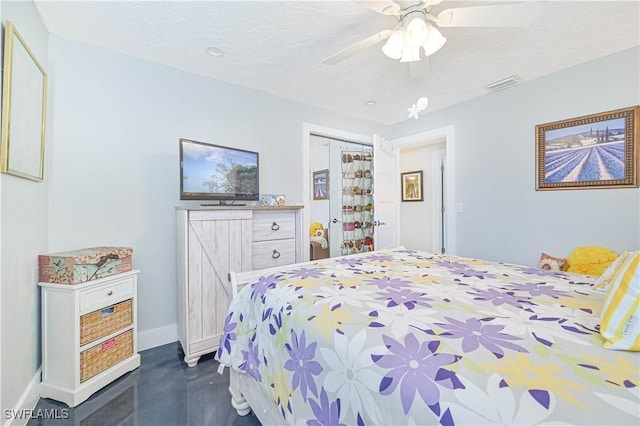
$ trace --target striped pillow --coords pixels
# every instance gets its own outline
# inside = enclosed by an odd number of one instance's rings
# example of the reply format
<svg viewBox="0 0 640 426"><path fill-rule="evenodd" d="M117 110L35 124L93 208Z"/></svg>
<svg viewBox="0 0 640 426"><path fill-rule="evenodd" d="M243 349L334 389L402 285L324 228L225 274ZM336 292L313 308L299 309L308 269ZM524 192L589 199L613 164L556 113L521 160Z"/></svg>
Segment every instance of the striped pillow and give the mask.
<svg viewBox="0 0 640 426"><path fill-rule="evenodd" d="M594 284L594 289L606 289L611 283L614 279L619 271L622 267L627 259L635 253L626 251L621 254L614 262L610 264L603 274L598 277Z"/></svg>
<svg viewBox="0 0 640 426"><path fill-rule="evenodd" d="M612 349L640 351L640 251L635 251L624 261L615 275L608 291L601 318L600 333L605 338L604 347Z"/></svg>

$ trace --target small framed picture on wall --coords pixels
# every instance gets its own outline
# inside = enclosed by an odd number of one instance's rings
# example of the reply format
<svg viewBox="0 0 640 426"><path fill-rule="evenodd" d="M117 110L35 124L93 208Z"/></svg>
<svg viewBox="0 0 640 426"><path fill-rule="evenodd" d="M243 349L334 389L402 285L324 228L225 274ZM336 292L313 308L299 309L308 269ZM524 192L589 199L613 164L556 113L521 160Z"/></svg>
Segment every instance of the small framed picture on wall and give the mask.
<svg viewBox="0 0 640 426"><path fill-rule="evenodd" d="M415 171L409 172L401 173L401 185L402 201L423 201L423 171Z"/></svg>
<svg viewBox="0 0 640 426"><path fill-rule="evenodd" d="M330 170L326 169L313 172L313 200L327 200L329 197L329 171Z"/></svg>

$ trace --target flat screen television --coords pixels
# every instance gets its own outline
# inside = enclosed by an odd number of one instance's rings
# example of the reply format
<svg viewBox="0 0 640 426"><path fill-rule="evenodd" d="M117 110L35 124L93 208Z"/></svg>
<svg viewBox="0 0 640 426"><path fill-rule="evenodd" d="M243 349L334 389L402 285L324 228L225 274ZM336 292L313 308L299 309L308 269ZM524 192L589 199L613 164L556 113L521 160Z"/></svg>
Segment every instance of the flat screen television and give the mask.
<svg viewBox="0 0 640 426"><path fill-rule="evenodd" d="M216 200L223 204L227 201L254 201L259 199L259 154L255 152L180 138L180 200Z"/></svg>

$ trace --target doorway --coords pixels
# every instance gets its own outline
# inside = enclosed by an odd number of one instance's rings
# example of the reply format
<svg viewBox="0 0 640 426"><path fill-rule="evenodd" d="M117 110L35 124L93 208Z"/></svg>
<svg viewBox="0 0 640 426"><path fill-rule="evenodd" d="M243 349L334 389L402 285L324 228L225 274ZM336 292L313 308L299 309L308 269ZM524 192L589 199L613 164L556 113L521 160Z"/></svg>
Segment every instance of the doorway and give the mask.
<svg viewBox="0 0 640 426"><path fill-rule="evenodd" d="M400 150L400 173L413 173L418 172L421 177L420 192L418 199L400 203L400 240L407 249L441 253L446 252L443 229L445 208L443 196L446 182L443 171L446 155L445 140L411 146Z"/></svg>
<svg viewBox="0 0 640 426"><path fill-rule="evenodd" d="M311 133L310 140L310 166L312 171L313 191L308 212L310 217L310 260L315 260L373 250L373 151L370 145Z"/></svg>
<svg viewBox="0 0 640 426"><path fill-rule="evenodd" d="M433 252L444 252L448 254L457 254L456 210L453 206L456 206L455 177L455 130L452 125L390 141L401 151L398 160L398 169L401 170L400 159L403 151L415 148L441 145L439 149L434 149L432 153L428 155L427 162L431 162L429 174L423 174L425 179L432 179L433 191L424 197L431 199L430 206L431 220L426 223L415 218L407 217L402 212L402 204L409 204L400 202L399 211L399 223L398 232L401 236L403 226L414 230L420 227L429 227L431 231L431 237L426 237L425 244L429 244ZM439 163L445 167L439 169L433 162ZM405 245L405 241L401 237L400 244Z"/></svg>
<svg viewBox="0 0 640 426"><path fill-rule="evenodd" d="M302 186L303 204L301 249L305 260L311 260L311 224L317 222L327 231L328 243L334 246L333 252L328 255L335 255L340 252L339 246L342 239L341 231L338 236L332 237L329 233L334 232L342 227L342 223L331 224L333 217L342 221L342 156L334 157L334 164L330 164L330 147L334 145L334 150L342 144L352 144L361 151L363 147L372 146L373 140L372 136L362 135L325 127L308 123L303 123L303 154L302 163L303 167ZM324 200L315 199L313 182L314 172L327 170L328 178L328 198ZM340 214L332 215L331 204L340 206ZM335 144L326 139L338 141Z"/></svg>

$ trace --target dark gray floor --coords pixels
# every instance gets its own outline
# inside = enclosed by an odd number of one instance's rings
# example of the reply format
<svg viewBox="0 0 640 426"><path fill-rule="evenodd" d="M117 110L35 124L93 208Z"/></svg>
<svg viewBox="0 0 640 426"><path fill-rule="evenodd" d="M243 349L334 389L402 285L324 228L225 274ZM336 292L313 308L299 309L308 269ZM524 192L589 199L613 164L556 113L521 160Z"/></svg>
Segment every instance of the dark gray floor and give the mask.
<svg viewBox="0 0 640 426"><path fill-rule="evenodd" d="M68 408L65 404L49 399L40 399L27 426L48 425L94 425L98 426L115 425L165 426L178 425L219 425L252 426L261 425L253 413L243 417L238 416L230 402L228 369L221 375L217 373L219 363L213 359L213 354L202 357L196 367L190 368L182 361L183 353L179 343L173 343L141 352L141 367L123 376L94 394L86 401L74 408Z"/></svg>

